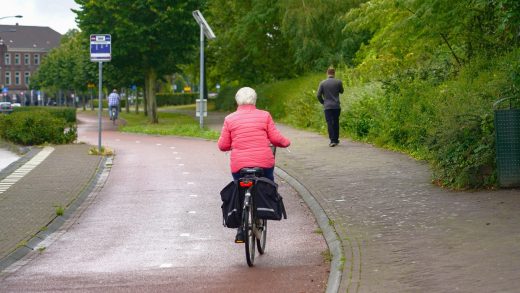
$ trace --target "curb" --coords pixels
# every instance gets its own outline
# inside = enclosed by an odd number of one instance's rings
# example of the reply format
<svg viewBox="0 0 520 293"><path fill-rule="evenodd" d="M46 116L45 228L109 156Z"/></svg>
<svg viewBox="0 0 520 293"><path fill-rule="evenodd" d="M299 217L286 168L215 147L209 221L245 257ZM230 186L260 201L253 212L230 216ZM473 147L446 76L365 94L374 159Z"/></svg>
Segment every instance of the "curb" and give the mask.
<svg viewBox="0 0 520 293"><path fill-rule="evenodd" d="M20 167L26 163L30 160L42 150L44 148L37 147L33 147L29 148L30 147L23 149L25 150L18 153L22 153L21 157L17 160L13 162L0 171L0 180L2 180L8 176ZM13 148L9 148L7 149L13 151L16 153Z"/></svg>
<svg viewBox="0 0 520 293"><path fill-rule="evenodd" d="M112 158L103 157L100 161L96 171L93 175L91 179L77 197L69 205L62 216L57 216L50 221L46 226L30 239L28 240L26 244L17 248L11 253L0 260L0 279L7 273L12 273L25 264L29 260L23 260L23 258L32 253L44 250L46 246L41 246L42 242L53 242L56 238L56 234L60 235L63 233L57 233L67 223L76 219L82 214L86 207L90 204L97 193L98 189L104 185L110 171L112 163Z"/></svg>
<svg viewBox="0 0 520 293"><path fill-rule="evenodd" d="M318 224L322 231L332 256L329 276L326 291L328 293L336 293L339 289L342 276L342 259L344 259L342 245L340 239L332 226L330 225L328 216L325 213L323 209L309 190L302 184L279 167L275 167L276 174L284 180L298 192L314 215Z"/></svg>

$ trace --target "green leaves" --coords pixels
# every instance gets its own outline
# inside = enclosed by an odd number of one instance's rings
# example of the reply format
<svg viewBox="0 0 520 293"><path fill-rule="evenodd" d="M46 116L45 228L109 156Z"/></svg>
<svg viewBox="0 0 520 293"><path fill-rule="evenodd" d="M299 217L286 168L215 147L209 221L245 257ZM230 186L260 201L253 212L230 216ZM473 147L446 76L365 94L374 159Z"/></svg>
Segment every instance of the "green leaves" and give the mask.
<svg viewBox="0 0 520 293"><path fill-rule="evenodd" d="M92 34L107 33L112 35L112 59L109 64L115 69L110 70L112 79L115 84L127 86L138 81L145 82L148 105L148 113L151 121L157 122L155 96L156 78L168 74L172 74L178 71L181 64L185 64L195 61L190 58L197 42L198 34L197 25L192 16L192 11L198 9L202 1L196 0L175 1L167 0L130 0L126 1L110 0L99 1L83 0L75 0L81 6L76 12L78 16L78 24L85 36Z"/></svg>
<svg viewBox="0 0 520 293"><path fill-rule="evenodd" d="M366 32L343 32L346 22L343 16L347 11L365 1L357 0L286 0L282 1L268 0L229 1L225 0L208 1L207 17L218 37L215 41L209 44L208 51L211 67L216 68L212 73L212 78L230 82L235 80L245 83L258 83L292 77L311 71L324 71L329 65L338 65L350 62L360 44L367 36Z"/></svg>

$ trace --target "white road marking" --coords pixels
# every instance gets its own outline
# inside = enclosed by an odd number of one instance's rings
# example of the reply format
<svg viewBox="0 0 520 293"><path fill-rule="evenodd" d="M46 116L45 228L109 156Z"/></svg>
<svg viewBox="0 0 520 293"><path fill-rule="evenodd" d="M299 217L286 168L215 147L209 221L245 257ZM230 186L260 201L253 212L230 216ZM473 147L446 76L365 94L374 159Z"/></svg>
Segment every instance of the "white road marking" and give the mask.
<svg viewBox="0 0 520 293"><path fill-rule="evenodd" d="M183 165L185 164L182 163L178 164L178 166L185 166Z"/></svg>
<svg viewBox="0 0 520 293"><path fill-rule="evenodd" d="M179 153L177 152L173 152L174 155L177 155Z"/></svg>
<svg viewBox="0 0 520 293"><path fill-rule="evenodd" d="M160 268L169 268L173 267L173 265L169 263L164 263L166 264L162 264L161 263Z"/></svg>
<svg viewBox="0 0 520 293"><path fill-rule="evenodd" d="M186 175L190 174L190 172L184 172L181 174Z"/></svg>
<svg viewBox="0 0 520 293"><path fill-rule="evenodd" d="M8 190L14 184L21 179L41 163L54 151L54 147L45 147L30 160L23 165L1 181L0 182L0 194L1 194Z"/></svg>
<svg viewBox="0 0 520 293"><path fill-rule="evenodd" d="M183 233L179 235L182 237L188 237L191 235L188 233Z"/></svg>
<svg viewBox="0 0 520 293"><path fill-rule="evenodd" d="M181 159L181 157L177 157L174 159L179 160Z"/></svg>
<svg viewBox="0 0 520 293"><path fill-rule="evenodd" d="M188 211L189 214L195 214L197 212L195 211Z"/></svg>
<svg viewBox="0 0 520 293"><path fill-rule="evenodd" d="M136 141L136 143L142 143L140 141Z"/></svg>
<svg viewBox="0 0 520 293"><path fill-rule="evenodd" d="M191 195L188 196L190 197L197 197L199 196L195 194L191 194Z"/></svg>
<svg viewBox="0 0 520 293"><path fill-rule="evenodd" d="M171 146L170 149L175 149L177 147Z"/></svg>
<svg viewBox="0 0 520 293"><path fill-rule="evenodd" d="M188 185L194 185L196 183L192 182L187 182Z"/></svg>
<svg viewBox="0 0 520 293"><path fill-rule="evenodd" d="M158 143L155 145L160 146L163 144Z"/></svg>

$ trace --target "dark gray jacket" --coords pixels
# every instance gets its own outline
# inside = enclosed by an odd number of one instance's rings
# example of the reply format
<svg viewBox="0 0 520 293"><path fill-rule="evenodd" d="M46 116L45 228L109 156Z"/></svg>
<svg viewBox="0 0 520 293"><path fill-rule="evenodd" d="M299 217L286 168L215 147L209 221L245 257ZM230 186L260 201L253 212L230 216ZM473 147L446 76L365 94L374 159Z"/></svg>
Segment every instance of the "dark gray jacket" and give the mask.
<svg viewBox="0 0 520 293"><path fill-rule="evenodd" d="M332 109L340 109L340 103L339 94L344 92L341 80L336 79L330 76L329 78L320 82L317 94L317 97L320 103L323 104L325 110Z"/></svg>

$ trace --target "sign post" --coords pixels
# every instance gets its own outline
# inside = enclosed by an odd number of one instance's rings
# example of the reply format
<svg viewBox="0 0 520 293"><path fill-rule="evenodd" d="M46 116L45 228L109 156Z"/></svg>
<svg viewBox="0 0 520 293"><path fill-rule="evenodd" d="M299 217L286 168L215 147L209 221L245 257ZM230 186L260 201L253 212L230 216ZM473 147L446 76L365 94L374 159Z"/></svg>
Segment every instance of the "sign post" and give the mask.
<svg viewBox="0 0 520 293"><path fill-rule="evenodd" d="M200 70L199 93L199 106L200 128L203 129L204 105L204 46L204 35L210 40L215 39L216 37L211 28L208 24L199 10L196 10L192 12L195 19L200 27Z"/></svg>
<svg viewBox="0 0 520 293"><path fill-rule="evenodd" d="M98 150L100 154L102 152L101 145L102 119L101 120L102 108L102 63L105 62L111 61L111 34L94 34L90 36L90 58L92 62L98 62L99 66L98 98Z"/></svg>
<svg viewBox="0 0 520 293"><path fill-rule="evenodd" d="M8 92L8 87L4 87L2 90L2 94L4 98L5 99L3 99L5 103L7 101L7 97L6 99Z"/></svg>

